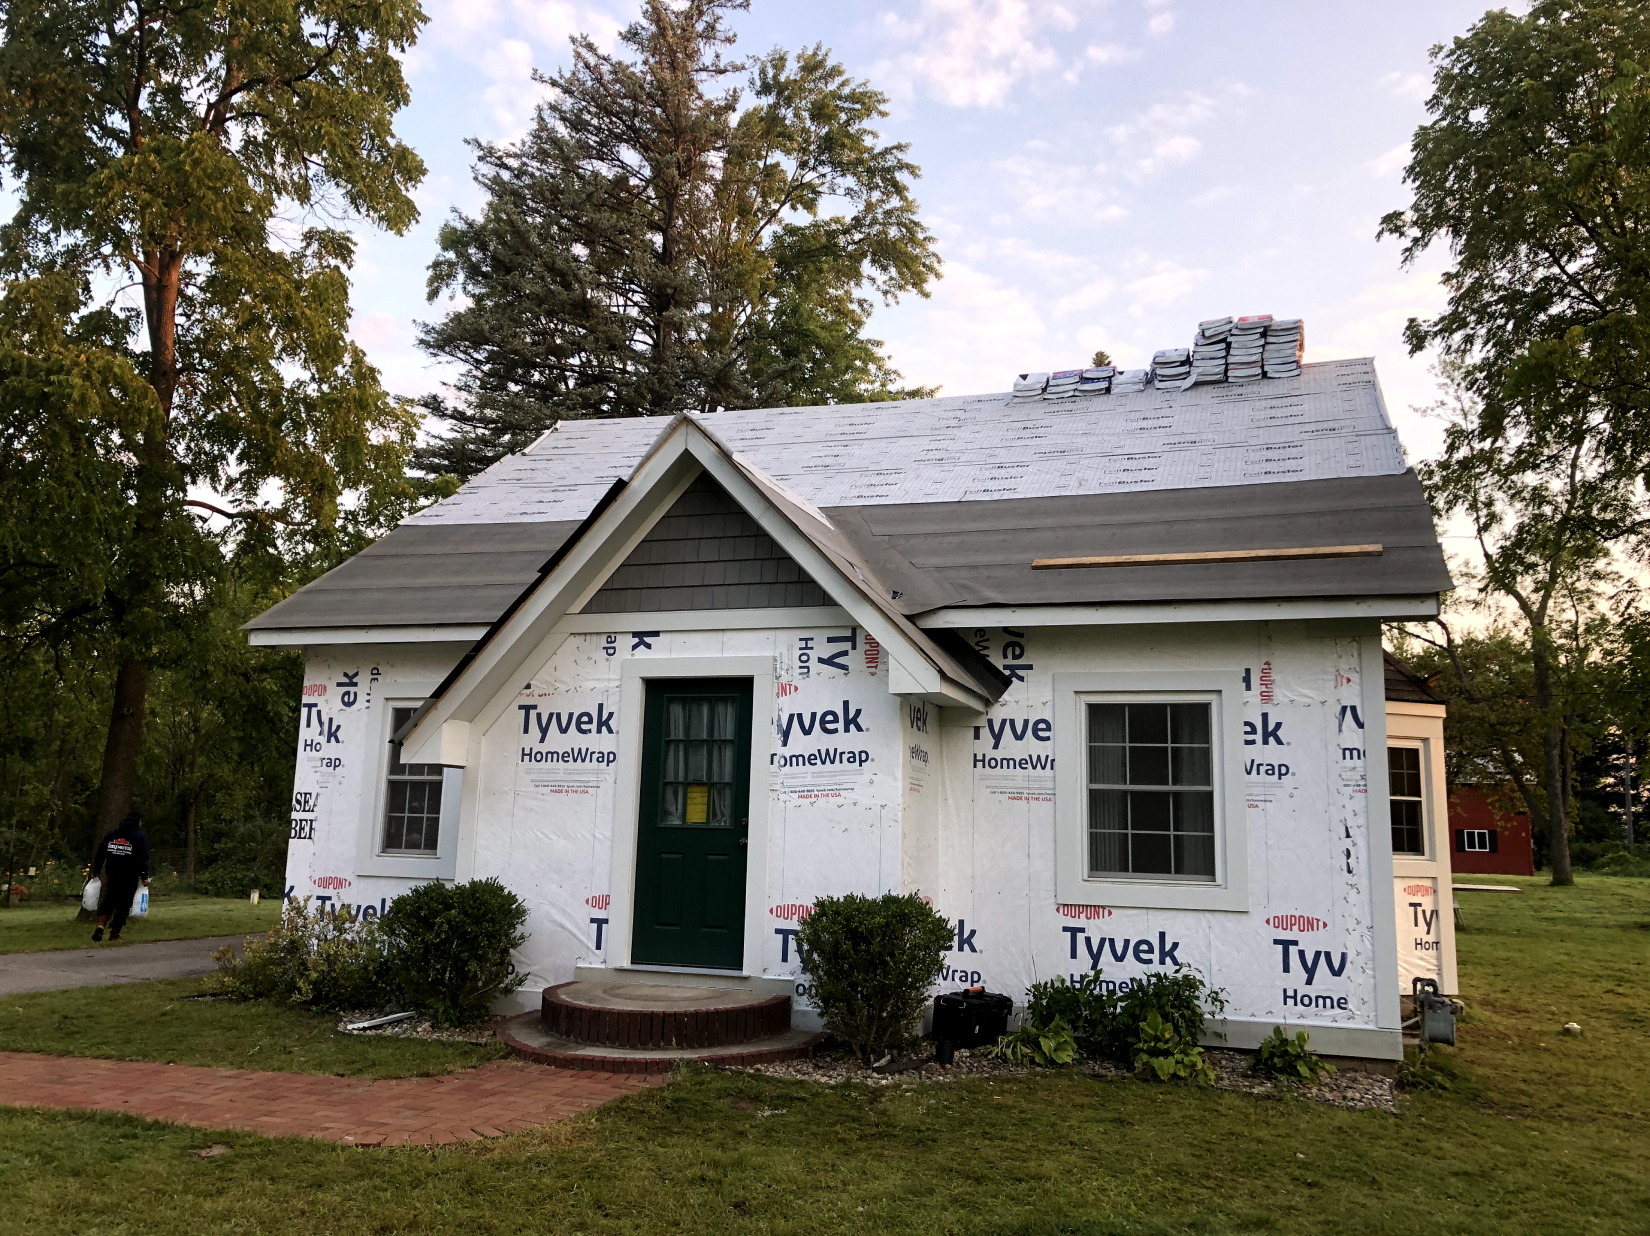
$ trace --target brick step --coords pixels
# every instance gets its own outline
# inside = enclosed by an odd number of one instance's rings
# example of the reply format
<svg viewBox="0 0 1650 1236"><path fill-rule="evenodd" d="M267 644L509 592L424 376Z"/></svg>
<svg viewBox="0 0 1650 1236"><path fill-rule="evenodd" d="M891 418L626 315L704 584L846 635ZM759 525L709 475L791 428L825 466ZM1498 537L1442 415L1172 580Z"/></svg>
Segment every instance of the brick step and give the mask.
<svg viewBox="0 0 1650 1236"><path fill-rule="evenodd" d="M577 1042L545 1031L540 1014L529 1012L498 1022L494 1028L498 1038L514 1056L538 1063L563 1068L626 1074L658 1074L668 1072L679 1063L694 1062L724 1066L737 1066L811 1058L828 1036L822 1033L788 1029L781 1033L750 1042L706 1048L616 1048Z"/></svg>
<svg viewBox="0 0 1650 1236"><path fill-rule="evenodd" d="M744 990L585 980L551 986L542 991L540 1019L545 1033L575 1044L635 1050L694 1050L730 1047L770 1038L790 1031L791 1003L790 995L768 995Z"/></svg>

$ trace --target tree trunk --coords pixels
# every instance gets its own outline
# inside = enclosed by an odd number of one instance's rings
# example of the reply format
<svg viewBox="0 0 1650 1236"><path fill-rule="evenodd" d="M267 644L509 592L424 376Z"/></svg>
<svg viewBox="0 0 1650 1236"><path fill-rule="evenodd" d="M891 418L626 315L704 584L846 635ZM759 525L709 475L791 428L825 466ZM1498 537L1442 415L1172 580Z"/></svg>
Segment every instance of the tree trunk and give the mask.
<svg viewBox="0 0 1650 1236"><path fill-rule="evenodd" d="M185 807L185 821L186 841L184 867L184 880L192 882L195 874L196 850L196 819L199 791L192 791L186 796Z"/></svg>
<svg viewBox="0 0 1650 1236"><path fill-rule="evenodd" d="M94 845L129 812L135 788L150 667L145 660L132 655L121 664L116 678L111 716L103 761L94 829Z"/></svg>
<svg viewBox="0 0 1650 1236"><path fill-rule="evenodd" d="M1536 701L1538 708L1550 719L1543 740L1544 769L1543 778L1547 809L1552 885L1573 885L1567 830L1568 822L1565 796L1563 758L1564 733L1562 719L1555 707L1552 667L1546 629L1532 625L1531 634Z"/></svg>

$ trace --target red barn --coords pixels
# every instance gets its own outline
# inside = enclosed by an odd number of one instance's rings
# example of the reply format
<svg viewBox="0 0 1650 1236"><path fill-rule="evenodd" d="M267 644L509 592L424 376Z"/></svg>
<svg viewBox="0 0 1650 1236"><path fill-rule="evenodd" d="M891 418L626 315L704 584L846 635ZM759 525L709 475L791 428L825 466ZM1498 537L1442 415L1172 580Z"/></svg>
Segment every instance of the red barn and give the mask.
<svg viewBox="0 0 1650 1236"><path fill-rule="evenodd" d="M1449 817L1452 870L1457 874L1488 874L1531 875L1535 874L1530 818L1525 812L1510 813L1495 806L1486 790L1475 786L1460 786L1450 796Z"/></svg>

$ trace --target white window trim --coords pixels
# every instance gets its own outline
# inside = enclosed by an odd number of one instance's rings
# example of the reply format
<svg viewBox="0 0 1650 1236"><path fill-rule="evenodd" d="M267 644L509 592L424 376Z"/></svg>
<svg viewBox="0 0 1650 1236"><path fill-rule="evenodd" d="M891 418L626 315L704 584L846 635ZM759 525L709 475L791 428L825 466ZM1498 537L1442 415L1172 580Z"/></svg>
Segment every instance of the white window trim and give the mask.
<svg viewBox="0 0 1650 1236"><path fill-rule="evenodd" d="M692 678L752 678L753 691L748 810L745 925L741 971L696 971L700 973L753 976L763 973L770 838L769 761L774 729L775 674L772 655L735 656L632 658L621 663L621 676L618 774L613 821L610 878L610 917L604 951L606 967L613 969L629 968L632 942L645 683L651 679ZM690 967L647 966L648 970L694 970Z"/></svg>
<svg viewBox="0 0 1650 1236"><path fill-rule="evenodd" d="M1240 669L1195 671L1057 673L1053 676L1056 768L1056 889L1059 903L1134 908L1248 911L1249 899L1246 783L1242 771L1242 675ZM1086 702L1103 700L1122 702L1209 702L1212 708L1211 729L1215 773L1216 879L1212 883L1147 877L1087 877Z"/></svg>
<svg viewBox="0 0 1650 1236"><path fill-rule="evenodd" d="M1434 807L1432 790L1431 745L1428 739L1389 736L1382 753L1391 748L1405 748L1418 750L1420 754L1423 853L1393 851L1394 862L1436 862L1439 856L1439 840L1435 835ZM1390 758L1382 761L1381 768L1387 779L1388 797L1387 826L1390 839L1391 825Z"/></svg>
<svg viewBox="0 0 1650 1236"><path fill-rule="evenodd" d="M361 796L365 813L358 831L357 871L360 875L455 880L464 769L455 767L444 768L437 851L432 856L382 852L393 715L395 707L417 707L423 703L426 695L385 697L375 723L368 723L369 749L362 762L373 780Z"/></svg>

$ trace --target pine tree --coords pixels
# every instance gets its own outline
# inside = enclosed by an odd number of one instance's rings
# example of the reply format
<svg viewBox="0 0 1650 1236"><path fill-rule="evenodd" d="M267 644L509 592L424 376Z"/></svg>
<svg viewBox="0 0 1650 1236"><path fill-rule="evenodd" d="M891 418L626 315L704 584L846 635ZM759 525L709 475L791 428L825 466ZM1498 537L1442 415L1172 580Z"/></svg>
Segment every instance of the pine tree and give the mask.
<svg viewBox="0 0 1650 1236"><path fill-rule="evenodd" d="M552 92L518 145L473 144L487 204L476 218L458 215L443 228L429 283L430 298L459 292L468 303L421 331L421 346L462 370L451 391L423 404L453 428L421 455L425 468L466 476L527 443L559 419L890 398L898 379L874 340L863 335L875 295L925 294L940 265L909 188L919 173L903 144L883 144L872 123L885 115L885 96L847 76L822 47L737 62L726 57L734 38L724 19L749 0L647 0L642 19L623 32L621 55L608 55L583 36L573 39L573 67L541 80ZM735 79L749 75L749 105Z"/></svg>

